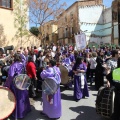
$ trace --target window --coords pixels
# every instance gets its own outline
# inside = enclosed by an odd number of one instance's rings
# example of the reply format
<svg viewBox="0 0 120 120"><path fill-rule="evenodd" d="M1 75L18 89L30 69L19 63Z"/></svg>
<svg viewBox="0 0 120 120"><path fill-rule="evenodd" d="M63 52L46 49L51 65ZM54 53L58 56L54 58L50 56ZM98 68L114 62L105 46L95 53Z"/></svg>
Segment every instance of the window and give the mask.
<svg viewBox="0 0 120 120"><path fill-rule="evenodd" d="M67 17L65 17L65 22L67 22Z"/></svg>
<svg viewBox="0 0 120 120"><path fill-rule="evenodd" d="M49 30L49 25L47 25L47 30Z"/></svg>
<svg viewBox="0 0 120 120"><path fill-rule="evenodd" d="M64 31L64 37L67 37L67 32L68 28L66 27Z"/></svg>
<svg viewBox="0 0 120 120"><path fill-rule="evenodd" d="M47 32L46 39L48 42L49 40L49 34Z"/></svg>
<svg viewBox="0 0 120 120"><path fill-rule="evenodd" d="M13 0L0 0L0 7L7 8L12 8Z"/></svg>
<svg viewBox="0 0 120 120"><path fill-rule="evenodd" d="M73 27L70 27L70 33L72 37L73 31Z"/></svg>
<svg viewBox="0 0 120 120"><path fill-rule="evenodd" d="M70 15L71 21L73 18L73 13L71 11Z"/></svg>

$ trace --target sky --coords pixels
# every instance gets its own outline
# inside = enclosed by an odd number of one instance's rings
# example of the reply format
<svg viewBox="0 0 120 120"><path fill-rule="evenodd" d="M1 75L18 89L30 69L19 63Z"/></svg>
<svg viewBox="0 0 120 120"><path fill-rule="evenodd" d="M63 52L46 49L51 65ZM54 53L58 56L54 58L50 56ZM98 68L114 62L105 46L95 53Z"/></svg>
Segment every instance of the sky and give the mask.
<svg viewBox="0 0 120 120"><path fill-rule="evenodd" d="M78 0L61 0L61 2L66 2L67 6L68 7L74 3L74 2ZM113 0L103 0L103 4L107 7L110 7Z"/></svg>
<svg viewBox="0 0 120 120"><path fill-rule="evenodd" d="M63 3L66 2L67 6L65 7L67 8L73 4L73 3L77 1L78 0L60 0L62 4ZM113 0L103 0L103 3L106 7L110 7ZM36 26L33 24L31 22L29 27Z"/></svg>

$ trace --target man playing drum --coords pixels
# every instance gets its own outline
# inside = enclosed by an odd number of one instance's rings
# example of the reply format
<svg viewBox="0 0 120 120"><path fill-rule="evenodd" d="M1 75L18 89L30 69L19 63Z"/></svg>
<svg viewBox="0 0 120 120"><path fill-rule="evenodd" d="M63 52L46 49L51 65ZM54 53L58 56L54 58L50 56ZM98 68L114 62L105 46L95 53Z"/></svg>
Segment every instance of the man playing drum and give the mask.
<svg viewBox="0 0 120 120"><path fill-rule="evenodd" d="M72 64L71 60L68 55L69 54L63 54L62 60L62 64L61 62L62 66L64 66L68 72L68 74L62 73L60 73L65 75L63 76L67 75L66 76L69 76L67 80L66 80L62 78L62 82L61 83L64 81L69 81L66 83L66 87L69 88L73 87L72 86L72 81L70 81L68 80L72 79L73 75L72 72L73 74L72 69ZM62 71L62 70L61 69L61 71ZM68 77L66 77L66 78L67 78Z"/></svg>
<svg viewBox="0 0 120 120"><path fill-rule="evenodd" d="M55 119L61 117L61 99L60 86L55 93L55 94L48 96L50 95L48 95L43 92L42 91L43 103L43 111L41 113L42 115L46 115L50 118ZM52 79L58 84L60 84L61 80L60 75L61 73L58 67L56 67L56 62L52 60L50 60L49 65L49 66L45 71L44 69L41 73L41 78L44 79L48 78Z"/></svg>
<svg viewBox="0 0 120 120"><path fill-rule="evenodd" d="M14 81L15 76L21 74L23 72L24 66L22 62L20 54L15 54L14 57L14 62L10 67L8 73L8 79L7 79L5 84L4 86L9 88L14 94L16 98L16 107L12 115L15 119L24 118L27 113L31 111L30 103L29 98L28 91L26 90L21 90L17 89L15 85L13 79Z"/></svg>
<svg viewBox="0 0 120 120"><path fill-rule="evenodd" d="M114 112L112 116L112 120L120 120L120 58L118 58L117 64L117 68L112 71L106 76L108 81L109 81L111 85L115 87L115 92L114 107Z"/></svg>

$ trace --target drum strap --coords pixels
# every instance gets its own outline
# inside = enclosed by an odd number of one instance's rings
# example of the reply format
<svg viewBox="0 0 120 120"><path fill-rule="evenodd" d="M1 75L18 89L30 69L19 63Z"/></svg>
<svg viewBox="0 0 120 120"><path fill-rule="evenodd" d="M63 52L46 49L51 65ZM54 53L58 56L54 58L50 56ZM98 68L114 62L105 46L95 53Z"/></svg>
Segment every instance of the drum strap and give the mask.
<svg viewBox="0 0 120 120"><path fill-rule="evenodd" d="M55 79L57 80L58 83L58 78L59 80L57 73L56 74L54 67L53 70L55 75ZM60 85L61 84L57 83L59 89L60 86Z"/></svg>
<svg viewBox="0 0 120 120"><path fill-rule="evenodd" d="M53 67L54 76L57 81L58 81L58 75L56 73L54 68Z"/></svg>

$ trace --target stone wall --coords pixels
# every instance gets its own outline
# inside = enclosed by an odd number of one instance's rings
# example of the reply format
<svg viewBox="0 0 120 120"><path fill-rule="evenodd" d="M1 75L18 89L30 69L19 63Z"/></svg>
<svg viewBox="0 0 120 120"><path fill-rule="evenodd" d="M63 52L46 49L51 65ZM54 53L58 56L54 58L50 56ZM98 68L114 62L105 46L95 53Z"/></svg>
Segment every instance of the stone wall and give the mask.
<svg viewBox="0 0 120 120"><path fill-rule="evenodd" d="M25 47L33 45L38 46L42 43L41 42L37 37L30 33L27 29L25 30L27 33L26 37L25 35L22 36L22 40L20 36L17 36L18 29L15 26L15 16L14 12L15 10L13 5L13 10L6 9L0 8L0 47L8 46L10 45L14 45L15 48L20 47L20 46Z"/></svg>

